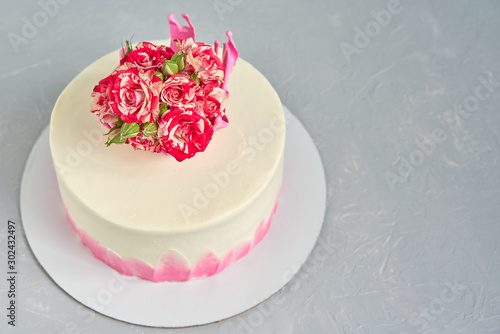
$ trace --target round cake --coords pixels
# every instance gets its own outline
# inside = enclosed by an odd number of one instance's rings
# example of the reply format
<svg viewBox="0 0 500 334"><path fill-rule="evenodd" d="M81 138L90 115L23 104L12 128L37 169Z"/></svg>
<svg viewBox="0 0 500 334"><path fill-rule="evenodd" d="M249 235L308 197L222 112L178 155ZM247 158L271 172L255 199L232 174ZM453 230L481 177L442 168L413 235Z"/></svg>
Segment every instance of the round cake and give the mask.
<svg viewBox="0 0 500 334"><path fill-rule="evenodd" d="M90 96L96 83L113 71L119 58L119 50L101 58L82 71L62 92L53 110L50 126L50 145L60 191L69 222L81 241L97 258L121 273L152 281L183 281L210 276L219 272L248 253L267 234L281 188L285 139L285 124L282 106L277 94L265 77L247 62L239 58L228 82L229 99L225 110L229 125L215 133L208 147L191 158L180 162L171 156L136 150L129 145L105 145L107 130L89 110ZM156 42L167 45L167 41Z"/></svg>

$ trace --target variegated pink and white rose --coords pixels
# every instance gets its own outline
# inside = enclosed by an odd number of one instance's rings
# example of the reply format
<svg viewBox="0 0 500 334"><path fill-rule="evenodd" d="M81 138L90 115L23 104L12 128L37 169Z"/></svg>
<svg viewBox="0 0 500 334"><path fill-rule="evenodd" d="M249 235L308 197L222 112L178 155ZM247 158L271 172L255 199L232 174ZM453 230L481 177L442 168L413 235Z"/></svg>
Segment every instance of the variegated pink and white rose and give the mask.
<svg viewBox="0 0 500 334"><path fill-rule="evenodd" d="M109 105L109 101L108 88L110 86L111 76L108 76L100 81L94 88L91 94L91 112L96 114L101 122L110 129L110 124L113 124L118 121L119 117L112 111Z"/></svg>
<svg viewBox="0 0 500 334"><path fill-rule="evenodd" d="M165 60L171 58L174 53L170 47L164 46L158 46L154 44L147 42L139 42L133 50L125 54L120 61L120 65L127 63L131 63L137 67L147 70L153 69L161 71L162 66Z"/></svg>
<svg viewBox="0 0 500 334"><path fill-rule="evenodd" d="M219 85L223 82L224 78L223 65L221 60L215 53L212 47L201 42L196 42L192 39L188 39L178 43L182 51L186 53L186 61L188 65L186 68L186 72L196 72L201 82L207 84L211 82L215 82Z"/></svg>
<svg viewBox="0 0 500 334"><path fill-rule="evenodd" d="M203 89L197 84L195 80L191 79L187 76L182 74L175 74L166 79L163 85L160 95L162 103L166 103L171 106L190 108L194 107L197 103L203 99Z"/></svg>
<svg viewBox="0 0 500 334"><path fill-rule="evenodd" d="M225 111L228 98L228 93L219 87L215 85L207 85L204 90L203 103L203 107L202 109L205 115L213 124L216 118L225 116Z"/></svg>
<svg viewBox="0 0 500 334"><path fill-rule="evenodd" d="M112 110L122 121L130 123L133 122L140 123L157 121L159 117L159 95L162 88L162 81L159 77L155 75L153 70L143 71L135 67L122 69L118 68L118 71L111 75L111 77L108 88L109 105Z"/></svg>
<svg viewBox="0 0 500 334"><path fill-rule="evenodd" d="M212 124L206 119L202 113L195 109L183 109L174 107L162 117L159 123L159 130L158 132L161 144L166 153L171 154L177 161L182 161L193 156L199 152L203 152L212 138L213 132Z"/></svg>
<svg viewBox="0 0 500 334"><path fill-rule="evenodd" d="M126 142L127 143L134 147L135 149L148 151L156 153L160 153L162 151L162 147L160 142L158 136L154 136L144 137L144 136L143 132L139 132L135 137L128 138Z"/></svg>

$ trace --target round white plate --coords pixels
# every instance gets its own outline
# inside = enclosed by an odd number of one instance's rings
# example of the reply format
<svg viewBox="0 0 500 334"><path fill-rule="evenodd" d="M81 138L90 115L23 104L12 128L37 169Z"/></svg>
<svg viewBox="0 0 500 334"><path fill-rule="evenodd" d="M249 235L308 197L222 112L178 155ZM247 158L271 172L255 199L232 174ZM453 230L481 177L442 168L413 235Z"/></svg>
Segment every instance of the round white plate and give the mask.
<svg viewBox="0 0 500 334"><path fill-rule="evenodd" d="M42 133L33 148L26 165L21 186L20 206L24 228L31 249L42 266L54 281L71 296L84 305L107 316L123 321L141 325L159 327L182 327L207 324L231 317L251 308L270 297L286 284L307 259L319 235L324 217L326 198L326 188L324 172L319 154L311 138L300 122L285 108L286 125L287 129L283 186L277 210L267 236L248 255L218 274L207 278L186 282L169 282L155 283L121 275L98 260L82 245L66 220L63 204L59 192L50 152L48 126Z"/></svg>

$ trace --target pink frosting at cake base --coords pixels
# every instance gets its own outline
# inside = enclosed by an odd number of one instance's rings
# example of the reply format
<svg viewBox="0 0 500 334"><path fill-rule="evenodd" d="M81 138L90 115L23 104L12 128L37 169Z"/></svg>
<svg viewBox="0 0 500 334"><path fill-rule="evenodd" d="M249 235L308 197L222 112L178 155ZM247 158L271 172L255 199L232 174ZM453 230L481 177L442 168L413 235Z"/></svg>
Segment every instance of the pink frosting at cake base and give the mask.
<svg viewBox="0 0 500 334"><path fill-rule="evenodd" d="M264 237L268 232L272 218L277 208L278 201L277 200L268 220L262 221L258 227L254 235L254 239L238 245L232 249L223 257L219 258L211 252L206 253L191 269L183 258L173 251L164 256L155 268L136 258L122 258L101 245L84 231L78 229L66 209L66 216L73 229L79 237L82 244L88 248L92 252L95 257L122 274L129 276L136 276L142 279L156 282L169 281L175 281L179 282L186 281L193 279L211 276L218 273L231 264L248 254L252 248L256 246Z"/></svg>

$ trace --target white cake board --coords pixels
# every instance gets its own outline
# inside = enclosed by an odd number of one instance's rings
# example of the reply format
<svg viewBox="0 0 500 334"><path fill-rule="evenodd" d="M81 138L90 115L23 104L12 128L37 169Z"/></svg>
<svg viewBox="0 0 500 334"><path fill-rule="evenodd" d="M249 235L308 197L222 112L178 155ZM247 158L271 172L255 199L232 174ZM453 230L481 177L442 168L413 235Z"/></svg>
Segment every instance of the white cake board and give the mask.
<svg viewBox="0 0 500 334"><path fill-rule="evenodd" d="M50 151L48 126L42 133L33 148L26 165L21 186L20 206L24 228L30 247L43 268L60 287L80 303L102 314L126 322L153 327L183 327L207 324L225 319L246 311L270 297L286 284L306 260L314 246L319 235L324 217L326 198L326 186L324 172L319 154L310 136L300 122L285 108L286 125L287 129L283 185L278 207L267 236L245 257L218 274L207 278L186 282L169 282L155 283L121 275L93 257L90 251L82 245L66 220L63 204L59 193Z"/></svg>

